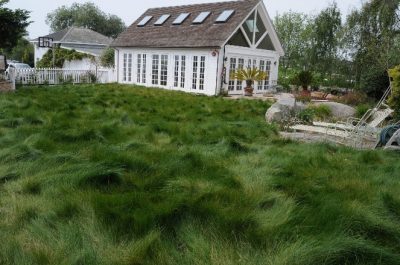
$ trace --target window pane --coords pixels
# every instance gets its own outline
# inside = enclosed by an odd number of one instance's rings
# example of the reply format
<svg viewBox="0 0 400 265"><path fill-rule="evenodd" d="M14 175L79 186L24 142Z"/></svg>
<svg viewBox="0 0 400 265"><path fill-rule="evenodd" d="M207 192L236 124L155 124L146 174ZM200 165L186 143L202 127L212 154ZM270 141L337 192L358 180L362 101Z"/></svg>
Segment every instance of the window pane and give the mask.
<svg viewBox="0 0 400 265"><path fill-rule="evenodd" d="M147 16L143 18L138 24L138 26L145 26L152 18L152 16Z"/></svg>
<svg viewBox="0 0 400 265"><path fill-rule="evenodd" d="M187 57L183 56L181 58L181 88L185 88L185 79L186 63L186 58Z"/></svg>
<svg viewBox="0 0 400 265"><path fill-rule="evenodd" d="M228 21L234 13L236 11L232 10L226 10L221 13L221 14L216 20L217 23L224 23Z"/></svg>
<svg viewBox="0 0 400 265"><path fill-rule="evenodd" d="M197 81L198 75L197 77L198 65L198 56L194 56L193 59L193 76L192 85L192 89L196 90L197 88Z"/></svg>
<svg viewBox="0 0 400 265"><path fill-rule="evenodd" d="M235 80L231 78L231 76L236 70L236 60L237 62L236 58L232 58L231 57L230 62L229 78L228 89L229 91L233 91L235 87Z"/></svg>
<svg viewBox="0 0 400 265"><path fill-rule="evenodd" d="M157 85L159 84L159 55L153 55L152 58L153 62L152 63L152 84Z"/></svg>
<svg viewBox="0 0 400 265"><path fill-rule="evenodd" d="M261 42L257 48L259 49L263 49L268 50L275 51L275 49L271 39L269 35L269 33Z"/></svg>
<svg viewBox="0 0 400 265"><path fill-rule="evenodd" d="M243 25L243 27L245 30L247 36L252 43L253 40L253 33L255 29L257 31L255 23L255 12L253 12L251 16L247 19Z"/></svg>
<svg viewBox="0 0 400 265"><path fill-rule="evenodd" d="M201 56L200 69L200 81L199 90L204 90L205 73L205 56Z"/></svg>
<svg viewBox="0 0 400 265"><path fill-rule="evenodd" d="M175 59L174 76L174 87L176 88L178 87L179 79L179 62L180 56L177 55L174 57Z"/></svg>
<svg viewBox="0 0 400 265"><path fill-rule="evenodd" d="M161 58L161 77L160 84L163 86L167 86L168 72L168 55L162 55Z"/></svg>
<svg viewBox="0 0 400 265"><path fill-rule="evenodd" d="M128 54L128 82L131 82L132 80L132 56L133 58L132 54Z"/></svg>
<svg viewBox="0 0 400 265"><path fill-rule="evenodd" d="M238 69L243 69L244 67L244 60L243 58L239 58L238 61ZM243 82L238 80L237 81L236 86L236 90L241 91L243 86Z"/></svg>
<svg viewBox="0 0 400 265"><path fill-rule="evenodd" d="M160 26L158 25L163 25L171 15L167 14L166 15L162 15L155 23L154 25Z"/></svg>
<svg viewBox="0 0 400 265"><path fill-rule="evenodd" d="M126 81L127 79L127 54L123 54L123 81Z"/></svg>
<svg viewBox="0 0 400 265"><path fill-rule="evenodd" d="M141 54L137 54L137 82L140 83L141 83L141 69L142 63L141 58L142 60L142 56Z"/></svg>
<svg viewBox="0 0 400 265"><path fill-rule="evenodd" d="M143 54L143 58L141 59L143 59L142 64L143 62L142 67L142 83L146 83L146 75L147 59L147 55L145 54Z"/></svg>
<svg viewBox="0 0 400 265"><path fill-rule="evenodd" d="M229 40L227 44L230 45L244 47L249 47L249 45L243 33L242 32L240 28L233 37Z"/></svg>
<svg viewBox="0 0 400 265"><path fill-rule="evenodd" d="M179 25L181 24L189 17L190 13L183 13L181 14L174 20L173 25Z"/></svg>
<svg viewBox="0 0 400 265"><path fill-rule="evenodd" d="M256 44L265 33L266 32L266 28L262 20L260 15L258 13L257 18L257 23L256 21L257 26L258 27L256 27L258 31L256 31L256 37L255 42Z"/></svg>
<svg viewBox="0 0 400 265"><path fill-rule="evenodd" d="M211 13L212 12L210 12L206 11L208 12L202 12L197 16L193 22L193 24L200 24L204 22Z"/></svg>

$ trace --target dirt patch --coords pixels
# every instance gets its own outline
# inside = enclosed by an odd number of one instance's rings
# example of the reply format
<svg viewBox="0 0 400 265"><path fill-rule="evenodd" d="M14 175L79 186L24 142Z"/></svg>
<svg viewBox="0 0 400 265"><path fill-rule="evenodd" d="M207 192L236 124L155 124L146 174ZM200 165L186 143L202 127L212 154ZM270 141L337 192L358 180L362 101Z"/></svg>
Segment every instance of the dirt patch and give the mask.
<svg viewBox="0 0 400 265"><path fill-rule="evenodd" d="M0 92L9 92L13 91L13 86L11 82L1 81L0 84Z"/></svg>

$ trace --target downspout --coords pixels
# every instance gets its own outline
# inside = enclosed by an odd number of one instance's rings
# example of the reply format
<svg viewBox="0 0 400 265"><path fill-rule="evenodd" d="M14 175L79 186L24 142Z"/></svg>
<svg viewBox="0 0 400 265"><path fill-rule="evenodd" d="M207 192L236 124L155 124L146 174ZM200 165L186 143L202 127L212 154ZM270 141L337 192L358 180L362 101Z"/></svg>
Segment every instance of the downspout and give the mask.
<svg viewBox="0 0 400 265"><path fill-rule="evenodd" d="M222 70L221 77L220 92L221 94L223 87L223 85L227 83L225 81L226 72L224 72L226 68L225 63L226 46L227 45L224 45L223 52L223 61Z"/></svg>
<svg viewBox="0 0 400 265"><path fill-rule="evenodd" d="M220 54L220 50L217 51L218 55L217 64L217 68L216 73L217 71L216 76L216 93L218 89L218 84L219 68L219 64L220 56L219 56ZM217 92L216 95L217 97Z"/></svg>
<svg viewBox="0 0 400 265"><path fill-rule="evenodd" d="M115 63L116 69L117 80L116 78L117 83L119 83L119 49L115 48L114 48L117 52L116 61L116 65Z"/></svg>

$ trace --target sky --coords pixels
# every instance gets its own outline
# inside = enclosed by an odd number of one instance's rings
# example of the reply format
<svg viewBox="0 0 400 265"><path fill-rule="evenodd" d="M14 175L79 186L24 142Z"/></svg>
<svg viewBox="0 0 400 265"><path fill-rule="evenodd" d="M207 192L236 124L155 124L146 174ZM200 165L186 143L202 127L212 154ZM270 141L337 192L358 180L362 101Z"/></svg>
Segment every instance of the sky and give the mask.
<svg viewBox="0 0 400 265"><path fill-rule="evenodd" d="M166 6L214 2L219 2L225 0L218 0L216 1L208 0L123 0L91 0L102 10L107 13L114 14L123 19L127 26L131 24L145 11L149 8ZM85 3L89 0L11 0L6 6L12 9L20 8L31 11L31 21L33 22L28 28L29 37L34 38L45 35L50 34L50 29L45 22L47 14L52 11L63 5L69 6L75 2ZM310 14L317 13L330 4L333 0L263 0L269 13L272 18L279 14L290 10L298 12L302 12ZM353 9L359 8L364 0L335 0L342 12L344 17Z"/></svg>

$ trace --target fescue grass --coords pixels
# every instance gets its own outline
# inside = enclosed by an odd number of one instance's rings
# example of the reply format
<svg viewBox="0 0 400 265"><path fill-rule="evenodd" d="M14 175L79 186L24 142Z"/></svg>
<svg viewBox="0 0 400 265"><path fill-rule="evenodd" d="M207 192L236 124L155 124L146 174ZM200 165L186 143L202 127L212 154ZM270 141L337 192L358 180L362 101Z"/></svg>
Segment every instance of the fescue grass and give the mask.
<svg viewBox="0 0 400 265"><path fill-rule="evenodd" d="M12 94L0 94L0 264L113 264L199 264L269 264L273 265L346 264L400 264L400 155L381 151L360 151L323 144L307 145L279 139L275 126L264 123L264 114L270 105L260 101L236 101L124 85L98 85L23 88Z"/></svg>

